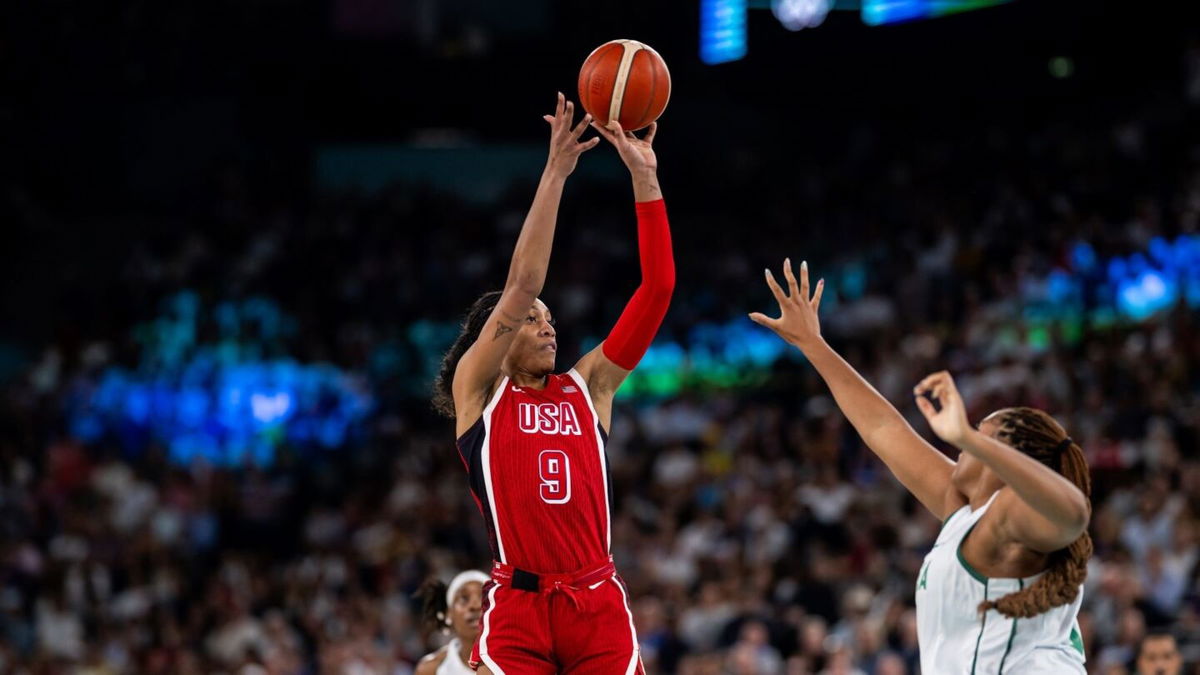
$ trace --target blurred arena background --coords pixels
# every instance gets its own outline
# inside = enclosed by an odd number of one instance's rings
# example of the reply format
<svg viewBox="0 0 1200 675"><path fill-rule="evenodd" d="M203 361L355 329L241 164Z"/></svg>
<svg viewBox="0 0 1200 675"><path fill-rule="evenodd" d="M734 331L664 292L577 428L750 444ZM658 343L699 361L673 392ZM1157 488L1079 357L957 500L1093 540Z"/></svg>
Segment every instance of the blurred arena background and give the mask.
<svg viewBox="0 0 1200 675"><path fill-rule="evenodd" d="M1146 631L1174 633L1190 669L1200 662L1200 15L1193 3L1025 0L944 17L887 24L922 2L749 3L744 46L728 33L702 39L700 28L741 16L737 1L351 0L78 3L53 0L0 8L0 207L3 304L0 361L0 673L404 673L445 638L420 626L414 592L424 579L490 563L486 536L446 423L429 409L429 384L468 302L500 284L545 154L545 114L559 89L573 98L578 64L600 42L626 36L653 44L671 67L675 88L656 143L675 236L679 288L657 343L619 395L610 449L615 480L614 555L628 583L649 673L917 673L912 587L939 527L865 449L801 357L744 317L771 307L759 270L790 255L826 278L825 334L925 432L907 392L925 372L945 367L955 372L973 415L1009 404L1037 405L1055 414L1084 446L1094 473L1093 557L1081 620L1091 673L1127 673ZM566 190L545 299L557 316L562 365L595 344L637 282L636 243L628 181L611 147L587 154ZM819 25L788 31L783 19L811 9L832 9Z"/></svg>

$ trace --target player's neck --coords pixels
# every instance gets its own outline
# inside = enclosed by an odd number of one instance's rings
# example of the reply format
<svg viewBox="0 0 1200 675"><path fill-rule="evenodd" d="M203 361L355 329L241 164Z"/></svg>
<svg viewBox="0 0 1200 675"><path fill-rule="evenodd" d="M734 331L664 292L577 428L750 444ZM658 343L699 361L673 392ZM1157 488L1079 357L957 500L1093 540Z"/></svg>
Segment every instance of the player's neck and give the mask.
<svg viewBox="0 0 1200 675"><path fill-rule="evenodd" d="M525 371L516 370L508 374L511 383L517 386L530 389L541 390L546 386L547 380L547 374L536 375Z"/></svg>
<svg viewBox="0 0 1200 675"><path fill-rule="evenodd" d="M459 656L462 663L467 664L470 662L470 658L472 654L472 649L474 644L474 640L469 641L459 638Z"/></svg>
<svg viewBox="0 0 1200 675"><path fill-rule="evenodd" d="M964 493L973 512L983 507L994 494L1004 486L1003 482L996 478L985 474L968 486Z"/></svg>

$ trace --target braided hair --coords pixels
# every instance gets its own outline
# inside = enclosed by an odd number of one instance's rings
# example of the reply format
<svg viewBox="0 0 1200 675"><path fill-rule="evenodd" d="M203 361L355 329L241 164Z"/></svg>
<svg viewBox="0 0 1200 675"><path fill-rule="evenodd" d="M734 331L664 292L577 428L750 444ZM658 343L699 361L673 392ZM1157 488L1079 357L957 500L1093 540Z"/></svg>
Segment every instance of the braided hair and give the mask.
<svg viewBox="0 0 1200 675"><path fill-rule="evenodd" d="M999 410L989 418L998 425L997 438L1061 474L1082 491L1090 501L1091 485L1089 470L1082 450L1053 418L1043 411L1026 407L1016 407ZM981 613L993 608L1008 618L1028 618L1041 614L1054 607L1069 604L1075 600L1087 575L1087 563L1093 552L1093 542L1086 531L1068 546L1049 555L1049 566L1043 575L1028 587L995 600L984 601L979 607Z"/></svg>
<svg viewBox="0 0 1200 675"><path fill-rule="evenodd" d="M436 578L430 578L421 585L415 595L421 602L421 623L432 630L445 631L447 627L448 609L446 602L447 584Z"/></svg>
<svg viewBox="0 0 1200 675"><path fill-rule="evenodd" d="M492 291L482 295L471 305L461 326L460 333L443 357L439 371L433 385L432 405L435 411L453 420L455 413L452 386L455 371L462 356L477 339L488 318L496 307L502 294L502 291Z"/></svg>

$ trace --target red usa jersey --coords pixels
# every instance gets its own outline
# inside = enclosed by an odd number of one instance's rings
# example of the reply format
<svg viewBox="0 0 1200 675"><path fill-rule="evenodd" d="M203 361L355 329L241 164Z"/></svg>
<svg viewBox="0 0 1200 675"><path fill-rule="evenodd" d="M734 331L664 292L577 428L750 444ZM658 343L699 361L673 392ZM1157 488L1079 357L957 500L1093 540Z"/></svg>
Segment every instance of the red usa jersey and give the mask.
<svg viewBox="0 0 1200 675"><path fill-rule="evenodd" d="M607 559L610 546L610 510L611 490L605 448L606 432L601 428L584 379L573 369L566 374L549 375L544 390L516 386L505 376L477 422L457 440L458 450L467 469L470 486L486 522L495 560L538 574L566 574Z"/></svg>

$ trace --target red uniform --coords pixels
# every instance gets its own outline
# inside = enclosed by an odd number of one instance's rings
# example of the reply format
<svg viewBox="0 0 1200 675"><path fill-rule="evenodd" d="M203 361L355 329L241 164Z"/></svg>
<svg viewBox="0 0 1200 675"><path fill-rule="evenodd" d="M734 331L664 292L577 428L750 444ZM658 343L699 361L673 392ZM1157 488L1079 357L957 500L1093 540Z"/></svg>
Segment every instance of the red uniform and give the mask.
<svg viewBox="0 0 1200 675"><path fill-rule="evenodd" d="M485 586L481 631L471 662L486 664L496 675L536 673L642 673L638 645L625 587L613 568L610 553L610 484L605 453L606 434L600 425L583 378L574 369L567 374L550 375L543 390L515 386L504 377L478 422L458 440L458 449L467 468L471 487L487 525L495 560L493 580Z"/></svg>
<svg viewBox="0 0 1200 675"><path fill-rule="evenodd" d="M504 377L480 418L457 442L468 471L471 487L486 521L495 559L491 581L486 585L480 635L471 658L473 666L484 663L497 675L555 674L590 675L634 674L643 672L627 591L613 567L610 554L611 496L605 446L606 440L583 378L574 369L565 375L550 375L543 390L517 387ZM660 199L636 204L642 281L603 344L604 357L620 368L632 371L645 353L665 315L674 287L674 266L665 203Z"/></svg>

